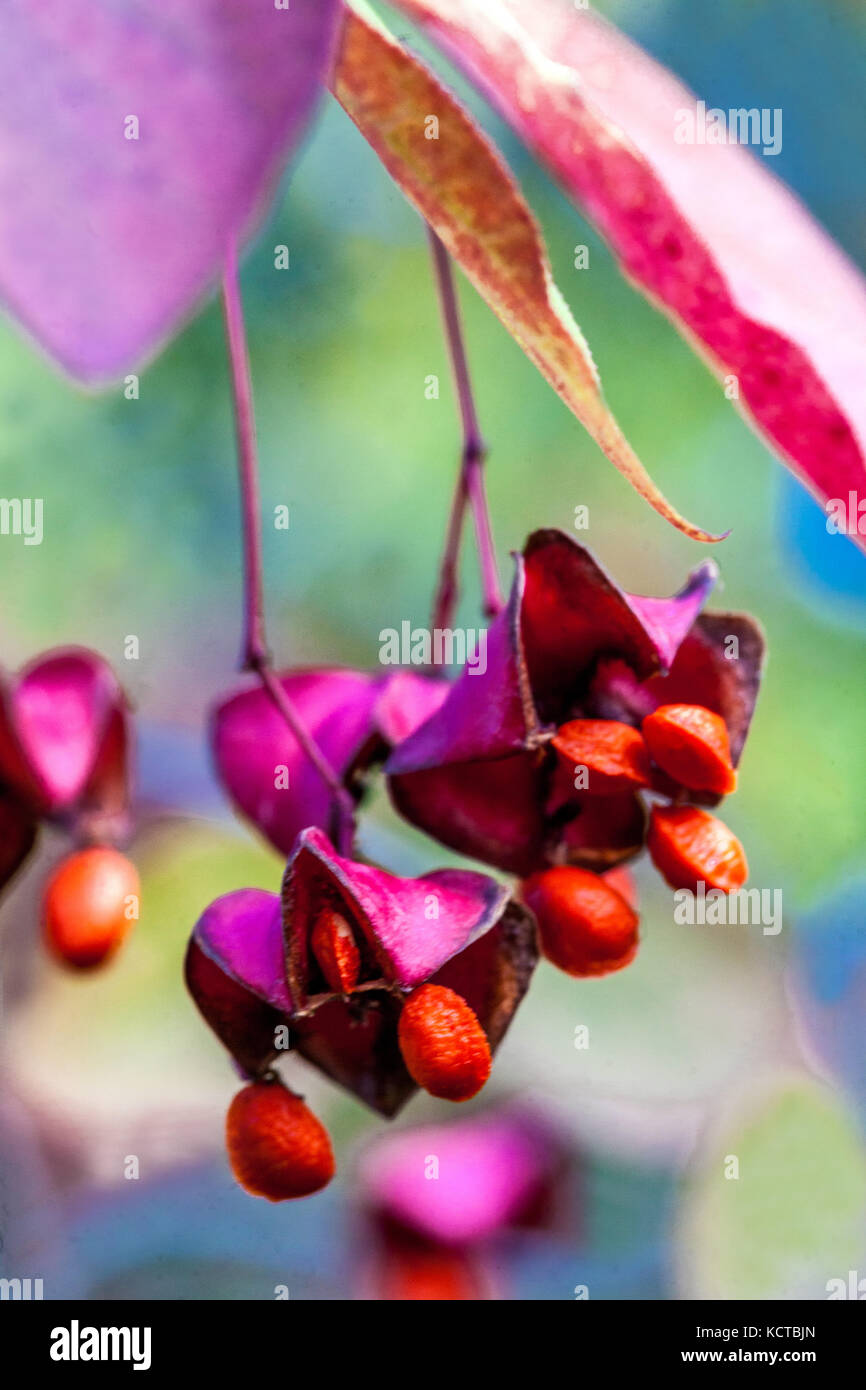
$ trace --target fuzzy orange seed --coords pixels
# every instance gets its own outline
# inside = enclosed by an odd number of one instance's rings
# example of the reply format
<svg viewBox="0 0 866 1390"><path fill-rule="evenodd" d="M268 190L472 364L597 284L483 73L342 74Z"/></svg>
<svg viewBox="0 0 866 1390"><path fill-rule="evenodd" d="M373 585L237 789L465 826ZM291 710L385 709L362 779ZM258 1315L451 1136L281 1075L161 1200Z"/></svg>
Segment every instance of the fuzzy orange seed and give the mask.
<svg viewBox="0 0 866 1390"><path fill-rule="evenodd" d="M317 918L311 937L312 951L330 989L337 993L348 994L355 986L359 979L361 958L350 924L343 915L330 909L324 909Z"/></svg>
<svg viewBox="0 0 866 1390"><path fill-rule="evenodd" d="M606 796L650 785L651 770L648 753L641 732L630 725L618 721L597 719L575 719L561 726L552 741L563 766L570 774L577 768L586 768L586 790L588 794Z"/></svg>
<svg viewBox="0 0 866 1390"><path fill-rule="evenodd" d="M114 848L92 847L71 854L62 861L49 880L43 897L43 921L45 937L51 951L65 963L78 968L88 968L99 964L117 949L138 916L139 876L132 862Z"/></svg>
<svg viewBox="0 0 866 1390"><path fill-rule="evenodd" d="M470 1099L484 1086L490 1075L491 1055L487 1037L475 1013L461 996L450 989L428 983L418 987L406 999L398 1022L398 1041L407 1070L418 1085L436 1097L458 1102Z"/></svg>
<svg viewBox="0 0 866 1390"><path fill-rule="evenodd" d="M226 1141L230 1165L237 1182L251 1195L263 1197L273 1202L310 1195L324 1188L335 1174L335 1163L329 1135L323 1125L300 1098L276 1081L250 1083L234 1097L228 1111L226 1123Z"/></svg>
<svg viewBox="0 0 866 1390"><path fill-rule="evenodd" d="M557 967L575 977L599 976L624 968L637 952L639 917L622 895L600 876L579 867L562 865L537 873L524 883L521 895L537 919L542 953Z"/></svg>

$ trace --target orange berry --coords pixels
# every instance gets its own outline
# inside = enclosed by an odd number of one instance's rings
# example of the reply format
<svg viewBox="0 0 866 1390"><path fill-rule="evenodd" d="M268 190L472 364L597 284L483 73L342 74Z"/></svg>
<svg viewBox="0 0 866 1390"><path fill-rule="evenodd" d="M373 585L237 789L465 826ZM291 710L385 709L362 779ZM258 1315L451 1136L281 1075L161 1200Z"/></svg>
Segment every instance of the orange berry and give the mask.
<svg viewBox="0 0 866 1390"><path fill-rule="evenodd" d="M236 1180L251 1195L263 1197L273 1202L310 1195L325 1187L334 1175L335 1163L329 1135L324 1127L303 1101L278 1081L250 1083L233 1098L227 1114L226 1139L229 1161Z"/></svg>
<svg viewBox="0 0 866 1390"><path fill-rule="evenodd" d="M415 1082L433 1096L454 1101L467 1101L485 1085L491 1071L491 1055L487 1037L476 1015L460 995L447 988L424 983L414 990L405 1001L398 1023L398 1041L406 1067Z"/></svg>
<svg viewBox="0 0 866 1390"><path fill-rule="evenodd" d="M336 911L325 909L319 915L311 936L312 951L330 989L337 993L348 994L358 982L361 961L360 953L351 928L346 918Z"/></svg>
<svg viewBox="0 0 866 1390"><path fill-rule="evenodd" d="M657 806L652 809L647 844L652 860L669 885L676 890L683 889L695 892L699 882L705 882L707 889L719 889L726 893L738 890L749 876L745 854L739 841L722 821L704 811L691 806Z"/></svg>
<svg viewBox="0 0 866 1390"><path fill-rule="evenodd" d="M536 917L543 954L557 967L575 977L600 976L622 968L632 960L637 952L639 917L622 895L596 874L574 866L557 866L534 875L523 884L522 896Z"/></svg>
<svg viewBox="0 0 866 1390"><path fill-rule="evenodd" d="M571 774L576 767L586 767L588 771L586 792L606 796L650 785L651 772L648 753L641 733L630 725L618 721L595 719L577 719L560 726L552 742L563 764Z"/></svg>
<svg viewBox="0 0 866 1390"><path fill-rule="evenodd" d="M46 941L53 953L67 964L80 968L87 968L99 964L116 950L136 919L140 887L137 869L126 857L112 848L94 847L72 853L59 864L47 884L43 900L43 921Z"/></svg>
<svg viewBox="0 0 866 1390"><path fill-rule="evenodd" d="M662 705L642 721L642 732L651 756L660 769L689 790L728 794L736 789L737 775L732 764L727 726L721 716L702 706L683 704Z"/></svg>
<svg viewBox="0 0 866 1390"><path fill-rule="evenodd" d="M471 1259L462 1251L419 1245L405 1251L388 1252L383 1260L379 1278L382 1301L477 1301L482 1297L481 1282L476 1276Z"/></svg>

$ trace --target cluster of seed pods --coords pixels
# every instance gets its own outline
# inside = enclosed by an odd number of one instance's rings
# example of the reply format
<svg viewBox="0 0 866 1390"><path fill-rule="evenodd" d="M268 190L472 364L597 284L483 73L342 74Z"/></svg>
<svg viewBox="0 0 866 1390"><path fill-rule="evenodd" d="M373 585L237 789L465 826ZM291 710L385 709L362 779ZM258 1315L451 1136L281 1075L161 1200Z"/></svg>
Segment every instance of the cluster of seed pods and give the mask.
<svg viewBox="0 0 866 1390"><path fill-rule="evenodd" d="M100 965L116 951L139 915L139 882L135 867L117 847L129 832L129 718L126 700L114 674L102 658L87 649L71 647L45 652L12 678L4 680L0 692L0 818L4 827L0 852L0 886L7 884L32 851L41 825L53 825L78 846L61 859L48 880L43 897L43 929L48 948L59 961L81 970Z"/></svg>
<svg viewBox="0 0 866 1390"><path fill-rule="evenodd" d="M335 789L321 782L261 689L233 693L216 708L211 731L218 772L237 807L290 857L281 897L244 890L213 903L195 928L187 961L187 981L197 1004L249 1080L230 1108L226 1139L233 1171L246 1190L277 1200L319 1190L334 1173L334 1153L319 1121L276 1075L274 1036L281 1024L294 1034L293 1050L388 1117L418 1088L455 1103L475 1097L490 1075L493 1054L529 984L539 953L573 977L598 977L627 966L637 952L639 920L625 863L644 850L673 889L735 891L747 878L746 856L735 836L707 808L732 791L760 680L764 640L745 615L700 613L715 579L715 566L705 563L671 599L638 598L621 592L583 548L561 532L543 531L531 536L518 562L510 600L488 630L486 671L467 668L453 681L407 672L384 676L334 670L284 673L280 683L352 797L359 801L372 765L381 762L396 810L441 843L512 875L511 889L478 872L442 871L405 881L334 851L339 807ZM273 766L288 766L293 793L274 792Z"/></svg>

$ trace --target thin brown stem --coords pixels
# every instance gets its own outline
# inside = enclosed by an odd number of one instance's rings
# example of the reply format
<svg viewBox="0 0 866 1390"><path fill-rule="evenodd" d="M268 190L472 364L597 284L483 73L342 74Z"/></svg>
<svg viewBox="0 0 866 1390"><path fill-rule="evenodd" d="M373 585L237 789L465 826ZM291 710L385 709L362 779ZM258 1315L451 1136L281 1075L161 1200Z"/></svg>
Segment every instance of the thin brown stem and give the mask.
<svg viewBox="0 0 866 1390"><path fill-rule="evenodd" d="M467 360L451 259L436 232L427 226L443 322L457 394L463 433L460 469L450 513L433 610L433 628L449 627L459 593L458 575L460 547L466 508L470 508L473 518L481 573L484 609L488 617L494 617L503 606L484 479L485 445L480 432Z"/></svg>
<svg viewBox="0 0 866 1390"><path fill-rule="evenodd" d="M354 835L354 802L332 765L298 714L272 667L267 643L265 619L260 493L254 412L248 350L239 285L236 247L231 245L227 254L223 282L223 302L236 428L243 543L243 629L241 669L254 673L304 753L334 796L337 813L336 837L341 854L350 854Z"/></svg>

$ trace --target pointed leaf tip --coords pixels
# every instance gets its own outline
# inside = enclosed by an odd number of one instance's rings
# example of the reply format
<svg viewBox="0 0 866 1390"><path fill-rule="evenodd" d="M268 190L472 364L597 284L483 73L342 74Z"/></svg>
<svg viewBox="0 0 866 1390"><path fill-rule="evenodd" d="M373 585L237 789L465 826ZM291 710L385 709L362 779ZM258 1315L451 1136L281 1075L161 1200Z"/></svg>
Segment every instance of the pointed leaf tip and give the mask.
<svg viewBox="0 0 866 1390"><path fill-rule="evenodd" d="M411 203L418 209L512 336L618 470L656 511L691 539L714 543L722 538L688 521L666 500L630 446L604 400L597 371L586 342L552 276L548 255L537 222L499 153L467 113L430 70L404 50L364 6L347 7L332 82L335 95ZM437 139L427 138L427 121L436 112Z"/></svg>

